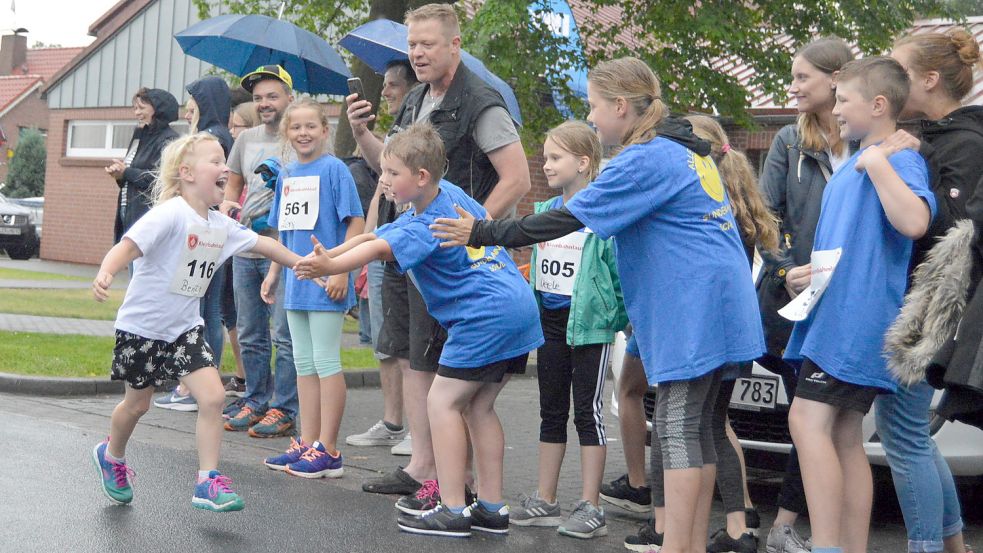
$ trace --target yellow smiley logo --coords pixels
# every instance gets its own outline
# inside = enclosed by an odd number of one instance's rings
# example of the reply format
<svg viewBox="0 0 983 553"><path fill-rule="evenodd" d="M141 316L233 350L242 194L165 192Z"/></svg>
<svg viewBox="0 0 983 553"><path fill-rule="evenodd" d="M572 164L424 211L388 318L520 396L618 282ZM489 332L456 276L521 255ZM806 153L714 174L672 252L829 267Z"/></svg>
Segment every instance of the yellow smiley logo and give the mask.
<svg viewBox="0 0 983 553"><path fill-rule="evenodd" d="M469 259L473 261L483 258L485 255L485 247L473 248L469 246L465 246Z"/></svg>
<svg viewBox="0 0 983 553"><path fill-rule="evenodd" d="M699 156L691 153L690 165L696 172L700 181L701 186L706 194L718 202L723 202L725 197L725 191L718 171L714 163L710 157L706 156Z"/></svg>

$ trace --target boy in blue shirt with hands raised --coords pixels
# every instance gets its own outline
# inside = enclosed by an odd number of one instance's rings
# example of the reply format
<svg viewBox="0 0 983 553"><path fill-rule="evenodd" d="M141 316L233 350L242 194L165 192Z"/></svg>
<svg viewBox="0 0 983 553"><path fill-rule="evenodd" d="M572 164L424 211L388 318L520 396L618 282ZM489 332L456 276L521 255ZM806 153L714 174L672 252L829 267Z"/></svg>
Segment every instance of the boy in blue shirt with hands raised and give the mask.
<svg viewBox="0 0 983 553"><path fill-rule="evenodd" d="M531 290L502 246L471 248L442 248L429 227L439 217L457 217L456 206L481 219L486 216L485 210L460 188L440 179L446 160L441 139L428 123L419 123L391 137L382 153L380 183L391 191L397 202L412 204L411 209L392 223L378 228L374 234L362 234L329 251L318 245L313 253L294 267L299 278L345 273L376 259L393 262L415 280L430 313L448 332L427 402L441 501L419 515L399 514L398 525L404 532L467 538L473 530L503 534L508 532L509 510L502 500L504 434L493 404L511 374L524 373L528 354L544 343L537 305ZM468 505L464 495L469 430L473 442L479 499Z"/></svg>
<svg viewBox="0 0 983 553"><path fill-rule="evenodd" d="M882 353L884 332L899 312L906 286L913 241L925 234L936 209L925 162L917 152L908 149L897 151L880 143L896 131L896 121L909 93L909 77L902 66L889 57L870 57L845 64L838 75L834 113L838 120L842 139L860 142L861 148L832 176L825 190L812 254L810 286L781 311L796 322L784 357L800 361L799 382L789 415L790 431L799 454L813 534L813 553L861 553L866 551L872 498L871 472L863 447L862 420L878 393L892 393L897 386L888 373Z"/></svg>

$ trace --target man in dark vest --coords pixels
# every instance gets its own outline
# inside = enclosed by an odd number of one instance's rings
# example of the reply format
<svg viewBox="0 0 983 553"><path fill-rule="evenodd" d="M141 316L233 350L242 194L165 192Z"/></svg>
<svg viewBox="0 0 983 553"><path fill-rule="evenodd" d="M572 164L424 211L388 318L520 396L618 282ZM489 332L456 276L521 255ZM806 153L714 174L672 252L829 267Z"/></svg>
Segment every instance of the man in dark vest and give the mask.
<svg viewBox="0 0 983 553"><path fill-rule="evenodd" d="M408 93L395 119L390 136L418 121L426 120L433 124L443 140L448 160L446 178L483 204L491 218L507 217L531 186L527 162L517 131L500 94L461 64L459 21L452 6L444 4L430 4L406 13L409 60L420 84ZM404 468L363 484L364 491L379 493L415 494L425 481L436 479L436 472L427 413L427 395L435 374L443 340L443 331L427 312L425 303L410 279L387 265L382 288L383 309L387 312L376 348L379 352L401 360L404 406L409 426L410 463ZM347 98L347 114L356 140L367 162L377 171L384 142L373 135L366 126L373 120L370 103L353 95ZM395 219L404 209L386 199L381 189L376 192L370 211L378 207L378 224L385 224ZM407 444L400 444L392 448L398 453Z"/></svg>

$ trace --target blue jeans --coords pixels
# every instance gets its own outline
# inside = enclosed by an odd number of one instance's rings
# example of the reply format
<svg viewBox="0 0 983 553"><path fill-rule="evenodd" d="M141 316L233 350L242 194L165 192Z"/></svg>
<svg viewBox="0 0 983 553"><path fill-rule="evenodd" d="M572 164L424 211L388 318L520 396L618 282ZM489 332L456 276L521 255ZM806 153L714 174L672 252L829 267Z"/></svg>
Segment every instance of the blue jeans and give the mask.
<svg viewBox="0 0 983 553"><path fill-rule="evenodd" d="M204 296L200 299L200 314L204 321L205 333L205 339L215 355L215 367L221 367L224 342L222 307L222 301L225 293L226 271L228 270L227 263L223 263L214 271L213 276Z"/></svg>
<svg viewBox="0 0 983 553"><path fill-rule="evenodd" d="M254 409L263 410L267 407L279 409L292 417L296 415L298 407L295 367L292 356L292 347L284 307L284 283L281 277L276 296L276 303L270 307L260 298L260 289L271 262L263 257L258 259L235 257L233 263L238 336L246 377L246 404ZM274 344L276 346L275 359L275 370L272 375L270 367Z"/></svg>
<svg viewBox="0 0 983 553"><path fill-rule="evenodd" d="M379 334L383 325L384 317L384 308L382 304L382 286L384 270L384 266L381 261L371 261L368 265L367 282L369 289L369 310L371 339L374 350L378 344ZM376 358L381 360L390 357L387 355L375 352Z"/></svg>
<svg viewBox="0 0 983 553"><path fill-rule="evenodd" d="M908 552L913 553L934 553L943 551L943 540L962 531L963 525L957 491L949 468L929 433L929 411L934 391L927 383L922 382L908 388L901 386L896 394L881 394L875 401L875 413L877 430L886 453L908 534Z"/></svg>

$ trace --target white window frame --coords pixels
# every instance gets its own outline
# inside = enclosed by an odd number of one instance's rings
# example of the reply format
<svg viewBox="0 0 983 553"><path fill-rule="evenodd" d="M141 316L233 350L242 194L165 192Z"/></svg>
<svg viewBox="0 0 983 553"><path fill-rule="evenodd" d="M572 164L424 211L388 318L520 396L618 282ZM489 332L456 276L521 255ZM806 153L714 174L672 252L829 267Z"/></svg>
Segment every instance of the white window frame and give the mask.
<svg viewBox="0 0 983 553"><path fill-rule="evenodd" d="M69 123L66 144L66 157L83 158L124 158L127 152L127 148L112 148L113 127L124 126L134 128L137 123L133 120L70 120ZM74 130L77 126L101 126L106 129L104 146L100 148L75 148L71 147Z"/></svg>

